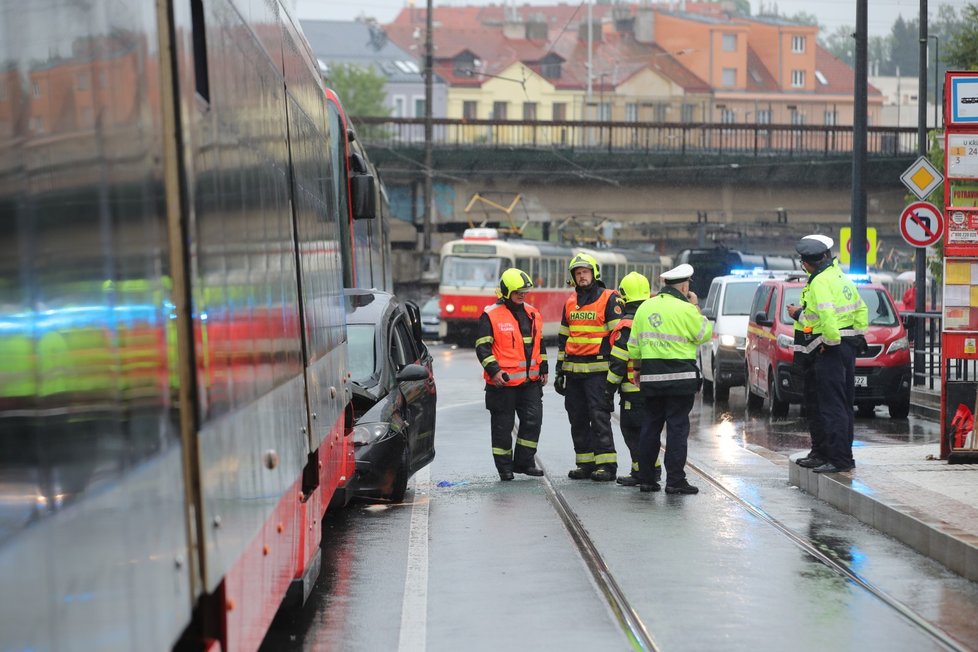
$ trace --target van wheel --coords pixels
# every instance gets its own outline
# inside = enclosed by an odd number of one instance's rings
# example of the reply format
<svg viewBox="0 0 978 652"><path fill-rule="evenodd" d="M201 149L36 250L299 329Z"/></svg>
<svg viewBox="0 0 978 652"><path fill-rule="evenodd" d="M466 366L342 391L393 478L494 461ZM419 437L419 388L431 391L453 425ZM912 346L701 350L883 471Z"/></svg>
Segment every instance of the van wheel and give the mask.
<svg viewBox="0 0 978 652"><path fill-rule="evenodd" d="M747 408L750 410L759 410L763 407L764 401L764 397L755 393L749 385L747 388L747 398L746 396Z"/></svg>
<svg viewBox="0 0 978 652"><path fill-rule="evenodd" d="M905 401L898 401L888 404L889 415L891 419L906 419L910 410L910 404L909 399Z"/></svg>
<svg viewBox="0 0 978 652"><path fill-rule="evenodd" d="M769 370L768 389L771 413L775 417L786 417L789 411L790 403L782 400L778 397L776 387L774 380L774 375L773 371Z"/></svg>
<svg viewBox="0 0 978 652"><path fill-rule="evenodd" d="M718 372L715 363L712 368L714 381L713 382L713 397L715 402L725 402L729 400L729 396L730 386L721 383L718 378Z"/></svg>
<svg viewBox="0 0 978 652"><path fill-rule="evenodd" d="M702 389L703 397L704 401L709 402L713 402L713 382L703 378L703 385Z"/></svg>

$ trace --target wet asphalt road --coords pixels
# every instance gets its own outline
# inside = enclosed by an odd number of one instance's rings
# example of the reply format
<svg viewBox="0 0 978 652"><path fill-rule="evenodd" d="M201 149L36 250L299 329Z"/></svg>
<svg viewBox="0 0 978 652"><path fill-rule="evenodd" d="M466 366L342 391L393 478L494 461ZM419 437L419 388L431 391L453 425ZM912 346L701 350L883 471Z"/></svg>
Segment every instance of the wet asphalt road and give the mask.
<svg viewBox="0 0 978 652"><path fill-rule="evenodd" d="M697 402L692 415L689 480L702 490L695 496L650 495L612 484L566 479L574 459L562 398L547 387L538 460L582 524L639 619L661 650L918 650L947 649L938 640L877 596L883 594L948 635L963 649L978 645L978 587L900 544L788 485L787 455L807 448L806 424L795 405L783 421L745 412L743 389L733 389L729 403L714 405ZM414 477L404 505L356 503L324 520L323 575L305 608L280 615L263 650L495 650L503 648L550 650L633 650L549 499L542 479L518 476L514 482L500 483L493 467L478 363L472 350L433 345L439 401L435 462ZM874 419L856 419L856 444L938 441L939 425L925 419L891 420L880 407ZM875 595L816 559L765 519L770 519L844 566L877 590ZM618 437L619 465L628 466L627 449ZM728 494L735 495L766 516L762 519Z"/></svg>

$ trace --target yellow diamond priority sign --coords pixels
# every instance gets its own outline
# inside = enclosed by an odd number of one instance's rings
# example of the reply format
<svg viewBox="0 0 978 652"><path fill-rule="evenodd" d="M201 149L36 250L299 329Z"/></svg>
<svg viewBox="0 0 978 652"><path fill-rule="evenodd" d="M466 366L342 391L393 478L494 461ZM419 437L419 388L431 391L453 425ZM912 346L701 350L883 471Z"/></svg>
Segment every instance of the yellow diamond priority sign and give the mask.
<svg viewBox="0 0 978 652"><path fill-rule="evenodd" d="M925 156L921 156L901 175L900 179L905 186L921 200L925 199L932 192L942 184L944 180L942 173L937 170Z"/></svg>

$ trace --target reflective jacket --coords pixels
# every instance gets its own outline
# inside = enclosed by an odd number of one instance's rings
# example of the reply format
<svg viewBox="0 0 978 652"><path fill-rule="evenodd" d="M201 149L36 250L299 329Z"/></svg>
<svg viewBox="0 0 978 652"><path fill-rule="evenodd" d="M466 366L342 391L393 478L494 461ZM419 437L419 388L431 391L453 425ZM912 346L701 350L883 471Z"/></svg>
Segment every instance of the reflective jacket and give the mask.
<svg viewBox="0 0 978 652"><path fill-rule="evenodd" d="M636 373L635 360L628 355L627 344L632 329L634 313L642 303L637 301L625 304L625 316L620 320L609 338L612 347L611 349L607 382L612 385L619 385L621 393L633 393L641 391Z"/></svg>
<svg viewBox="0 0 978 652"><path fill-rule="evenodd" d="M695 360L697 346L711 340L713 326L677 289L666 286L655 296L643 302L636 312L627 346L629 357L641 360L640 386L643 391L659 395L683 395L696 393L700 386L700 373Z"/></svg>
<svg viewBox="0 0 978 652"><path fill-rule="evenodd" d="M868 330L868 309L852 280L841 269L836 262L815 271L809 278L801 294L802 311L797 324L804 334L802 341L796 345L796 351L807 354L812 352L822 345L837 346L842 342L843 338L864 335Z"/></svg>
<svg viewBox="0 0 978 652"><path fill-rule="evenodd" d="M558 336L558 350L557 373L607 373L609 367L608 362L611 346L609 340L609 336L619 322L622 311L617 292L596 284L585 296L589 301L581 306L577 303L581 299L576 292L568 298L565 304Z"/></svg>
<svg viewBox="0 0 978 652"><path fill-rule="evenodd" d="M476 351L484 370L484 379L489 385L493 376L500 370L509 375L505 386L519 386L528 381L536 381L545 370L541 371L541 365L545 365L545 349L541 351L541 344L543 320L540 312L530 304L522 304L531 324L529 334L522 331L517 317L506 306L504 302L500 301L485 308L483 317L488 319L491 329L490 334L479 337L476 341Z"/></svg>

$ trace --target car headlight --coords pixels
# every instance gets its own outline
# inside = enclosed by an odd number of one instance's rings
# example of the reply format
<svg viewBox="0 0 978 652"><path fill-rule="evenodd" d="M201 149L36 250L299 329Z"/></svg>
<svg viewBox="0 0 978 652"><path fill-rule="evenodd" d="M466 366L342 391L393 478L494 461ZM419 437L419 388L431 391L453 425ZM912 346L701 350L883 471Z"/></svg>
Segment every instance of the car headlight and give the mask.
<svg viewBox="0 0 978 652"><path fill-rule="evenodd" d="M792 349L794 345L794 341L792 336L787 335L783 334L778 334L776 340L779 347L786 349Z"/></svg>
<svg viewBox="0 0 978 652"><path fill-rule="evenodd" d="M887 351L888 354L892 353L909 348L909 342L907 337L901 337L891 343L888 348Z"/></svg>
<svg viewBox="0 0 978 652"><path fill-rule="evenodd" d="M371 423L356 424L353 428L352 433L353 442L355 446L360 446L374 443L384 438L390 431L390 423L386 422L375 422Z"/></svg>
<svg viewBox="0 0 978 652"><path fill-rule="evenodd" d="M448 313L452 313L456 310L454 304L450 303L446 303L445 308L445 312Z"/></svg>
<svg viewBox="0 0 978 652"><path fill-rule="evenodd" d="M746 338L727 334L719 335L719 345L726 348L739 348L746 345Z"/></svg>

